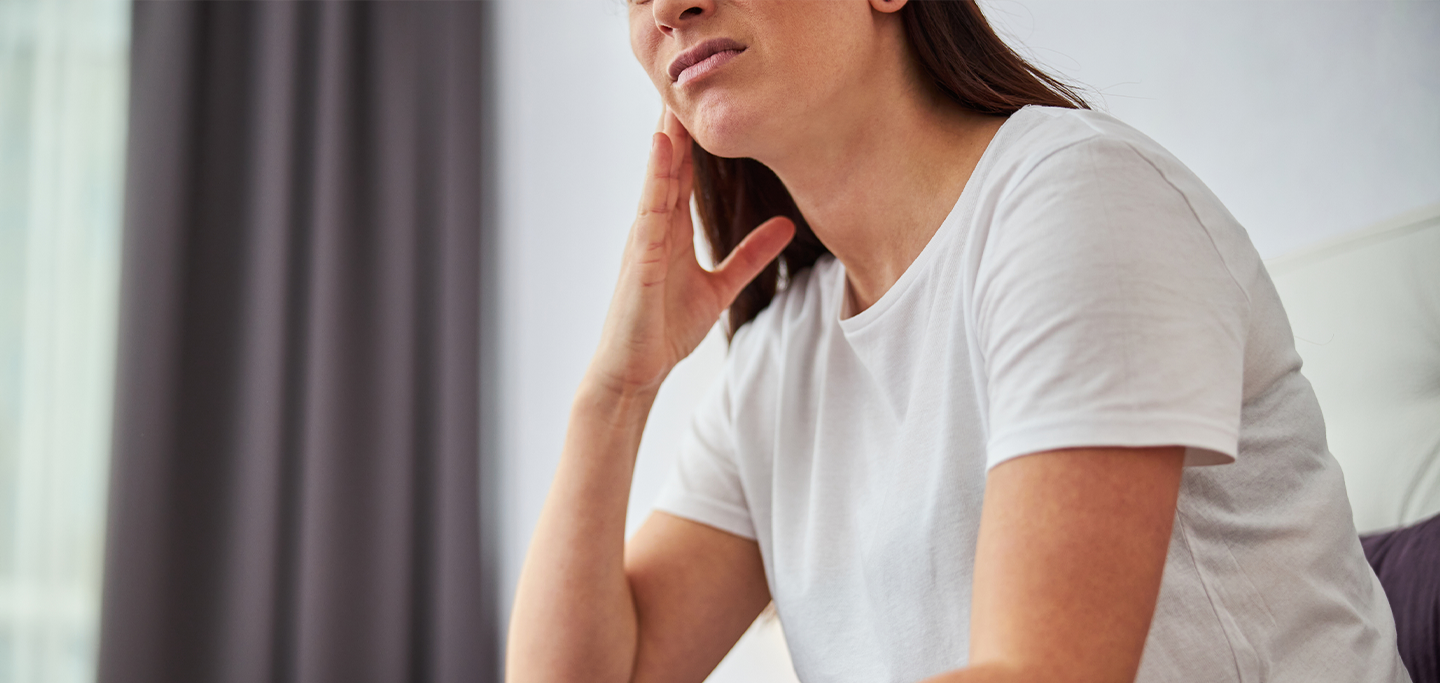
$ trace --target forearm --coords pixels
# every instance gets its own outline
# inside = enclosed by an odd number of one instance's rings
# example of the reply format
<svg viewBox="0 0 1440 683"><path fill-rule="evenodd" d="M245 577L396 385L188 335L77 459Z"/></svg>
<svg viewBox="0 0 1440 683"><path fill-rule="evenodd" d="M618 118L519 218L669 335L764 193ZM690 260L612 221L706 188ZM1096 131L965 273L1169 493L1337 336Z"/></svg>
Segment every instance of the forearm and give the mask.
<svg viewBox="0 0 1440 683"><path fill-rule="evenodd" d="M511 622L507 661L507 681L518 683L580 680L619 683L630 678L637 644L637 622L634 601L623 567L625 518L635 458L644 424L654 397L653 393L621 394L586 381L576 395L557 473L542 511L521 575Z"/></svg>

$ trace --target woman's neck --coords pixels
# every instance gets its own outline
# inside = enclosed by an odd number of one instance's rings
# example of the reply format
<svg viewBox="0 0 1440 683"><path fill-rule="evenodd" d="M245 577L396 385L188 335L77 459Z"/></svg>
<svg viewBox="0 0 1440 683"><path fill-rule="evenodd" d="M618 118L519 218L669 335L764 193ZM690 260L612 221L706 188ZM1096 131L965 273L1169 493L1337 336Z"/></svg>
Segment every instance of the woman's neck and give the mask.
<svg viewBox="0 0 1440 683"><path fill-rule="evenodd" d="M903 85L888 93L874 92L850 111L839 111L825 120L811 122L802 138L793 138L778 157L762 160L781 178L817 237L845 266L851 297L850 314L867 309L887 291L918 256L953 207L985 149L1005 118L969 113L943 96Z"/></svg>

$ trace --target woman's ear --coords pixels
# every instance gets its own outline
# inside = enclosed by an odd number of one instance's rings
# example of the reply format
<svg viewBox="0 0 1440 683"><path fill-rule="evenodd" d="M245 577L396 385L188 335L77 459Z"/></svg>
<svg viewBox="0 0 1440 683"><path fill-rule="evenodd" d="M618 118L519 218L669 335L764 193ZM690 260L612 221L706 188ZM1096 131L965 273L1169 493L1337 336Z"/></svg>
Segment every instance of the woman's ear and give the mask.
<svg viewBox="0 0 1440 683"><path fill-rule="evenodd" d="M891 13L898 12L901 8L907 4L907 0L868 0L873 10L884 13Z"/></svg>

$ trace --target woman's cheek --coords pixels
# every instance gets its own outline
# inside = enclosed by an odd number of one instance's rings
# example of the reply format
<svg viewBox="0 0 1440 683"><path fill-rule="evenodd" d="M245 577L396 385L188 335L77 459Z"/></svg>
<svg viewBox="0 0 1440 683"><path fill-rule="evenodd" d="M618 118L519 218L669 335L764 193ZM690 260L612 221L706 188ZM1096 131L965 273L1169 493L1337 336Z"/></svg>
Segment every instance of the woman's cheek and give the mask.
<svg viewBox="0 0 1440 683"><path fill-rule="evenodd" d="M662 36L647 15L636 16L632 15L630 26L630 40L633 54L639 63L651 77L658 87L660 83L658 79L660 68L657 64L660 41Z"/></svg>

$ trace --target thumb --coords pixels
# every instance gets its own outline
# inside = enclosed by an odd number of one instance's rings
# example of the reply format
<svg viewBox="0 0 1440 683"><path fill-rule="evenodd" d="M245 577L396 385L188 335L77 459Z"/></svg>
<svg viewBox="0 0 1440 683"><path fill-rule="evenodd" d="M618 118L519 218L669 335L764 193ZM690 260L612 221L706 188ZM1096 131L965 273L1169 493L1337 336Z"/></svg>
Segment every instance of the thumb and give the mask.
<svg viewBox="0 0 1440 683"><path fill-rule="evenodd" d="M767 220L748 234L714 270L712 274L722 302L722 307L728 307L741 290L747 285L773 260L780 254L793 237L796 229L794 223L786 217L780 216Z"/></svg>

